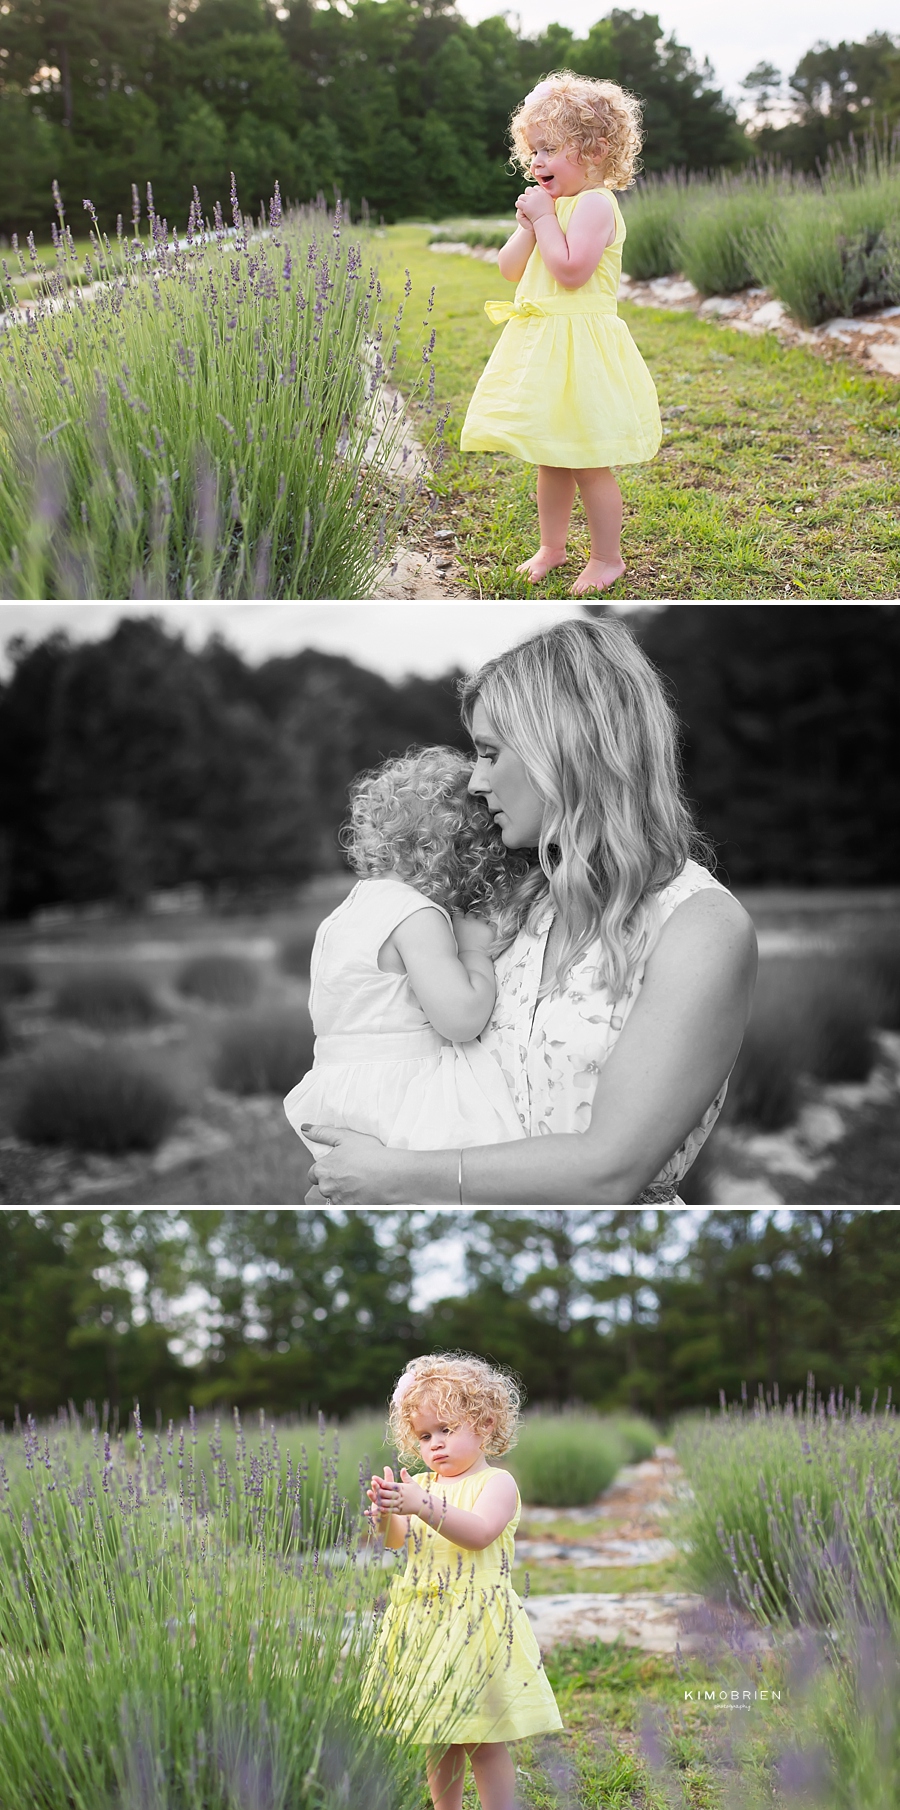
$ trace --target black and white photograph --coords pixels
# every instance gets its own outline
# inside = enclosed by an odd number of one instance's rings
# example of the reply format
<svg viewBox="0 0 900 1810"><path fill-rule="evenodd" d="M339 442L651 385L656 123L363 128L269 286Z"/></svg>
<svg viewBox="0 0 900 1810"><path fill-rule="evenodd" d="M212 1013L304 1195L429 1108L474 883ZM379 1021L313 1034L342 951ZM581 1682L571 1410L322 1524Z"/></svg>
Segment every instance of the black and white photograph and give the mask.
<svg viewBox="0 0 900 1810"><path fill-rule="evenodd" d="M0 1146L3 1200L13 1205L662 1206L898 1205L900 869L896 808L900 610L890 605L453 606L363 605L4 606L0 744L2 847Z"/></svg>

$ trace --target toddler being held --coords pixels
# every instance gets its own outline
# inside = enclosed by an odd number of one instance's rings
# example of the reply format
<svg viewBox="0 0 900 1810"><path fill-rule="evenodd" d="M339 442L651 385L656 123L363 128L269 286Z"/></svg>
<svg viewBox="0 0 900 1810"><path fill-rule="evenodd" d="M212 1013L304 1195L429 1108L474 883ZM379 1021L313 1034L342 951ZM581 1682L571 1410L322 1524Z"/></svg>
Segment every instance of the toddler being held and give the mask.
<svg viewBox="0 0 900 1810"><path fill-rule="evenodd" d="M528 865L527 858L506 852L484 802L468 793L473 764L455 749L434 747L393 759L353 782L349 823L342 836L351 864L360 877L345 901L320 925L312 952L310 1006L316 1038L313 1068L285 1098L286 1116L315 1156L328 1148L315 1140L315 1129L333 1126L369 1134L396 1148L471 1147L525 1136L499 1065L476 1040L494 1009L496 990L491 950L497 941L490 920Z"/></svg>

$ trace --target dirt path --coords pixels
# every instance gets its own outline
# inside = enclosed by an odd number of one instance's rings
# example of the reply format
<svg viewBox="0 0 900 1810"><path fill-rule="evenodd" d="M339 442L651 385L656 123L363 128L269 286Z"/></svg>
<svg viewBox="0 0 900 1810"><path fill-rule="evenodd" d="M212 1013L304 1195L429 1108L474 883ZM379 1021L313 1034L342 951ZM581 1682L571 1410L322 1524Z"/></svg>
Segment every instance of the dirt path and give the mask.
<svg viewBox="0 0 900 1810"><path fill-rule="evenodd" d="M652 1460L625 1466L593 1506L570 1510L524 1507L516 1541L516 1563L539 1563L545 1574L556 1565L586 1569L640 1567L674 1557L679 1550L668 1536L667 1525L684 1482L673 1448L659 1445ZM688 1592L643 1590L634 1592L566 1592L528 1596L525 1607L543 1652L573 1640L622 1641L651 1654L706 1651L722 1642L748 1650L772 1644L747 1618L722 1613L701 1595ZM540 1537L541 1524L553 1523L552 1537Z"/></svg>

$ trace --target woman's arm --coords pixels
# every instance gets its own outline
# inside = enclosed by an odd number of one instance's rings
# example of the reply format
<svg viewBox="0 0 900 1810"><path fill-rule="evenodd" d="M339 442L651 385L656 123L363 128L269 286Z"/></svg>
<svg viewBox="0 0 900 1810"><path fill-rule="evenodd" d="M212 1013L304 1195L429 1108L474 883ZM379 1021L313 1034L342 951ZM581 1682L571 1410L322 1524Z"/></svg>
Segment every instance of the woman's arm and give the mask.
<svg viewBox="0 0 900 1810"><path fill-rule="evenodd" d="M647 963L640 995L598 1080L590 1127L582 1134L554 1134L464 1151L465 1200L467 1204L623 1205L632 1203L696 1125L728 1075L739 1050L751 1004L757 958L755 933L747 914L729 894L703 890L672 912ZM390 1151L371 1140L315 1126L314 1137L337 1147L313 1167L329 1199L340 1204L451 1204L458 1201L458 1151Z"/></svg>
<svg viewBox="0 0 900 1810"><path fill-rule="evenodd" d="M605 250L615 236L615 215L609 195L601 190L584 190L570 219L568 230L564 233L557 220L553 200L543 189L534 189L519 198L518 211L532 221L541 257L551 275L566 289L580 288L595 271Z"/></svg>

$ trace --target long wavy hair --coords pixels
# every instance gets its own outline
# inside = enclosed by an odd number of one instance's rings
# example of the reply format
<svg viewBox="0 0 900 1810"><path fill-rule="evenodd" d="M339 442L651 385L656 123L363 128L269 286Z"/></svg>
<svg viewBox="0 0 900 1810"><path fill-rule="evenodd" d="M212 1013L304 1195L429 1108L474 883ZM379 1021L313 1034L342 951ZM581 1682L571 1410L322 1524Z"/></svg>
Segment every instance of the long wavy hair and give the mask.
<svg viewBox="0 0 900 1810"><path fill-rule="evenodd" d="M356 777L350 789L350 814L338 837L355 872L364 878L396 875L432 901L450 911L473 912L494 918L530 865L525 855L510 858L484 801L467 793L474 761L454 748L438 746L412 750Z"/></svg>
<svg viewBox="0 0 900 1810"><path fill-rule="evenodd" d="M654 895L675 878L692 853L712 865L711 848L696 830L681 789L677 720L659 675L623 621L606 618L564 620L494 658L460 684L463 718L471 732L475 701L480 699L497 737L518 755L545 808L535 864L516 884L497 915L498 939L509 941L523 924L535 931L551 903L566 928L556 969L543 990L562 985L573 963L594 941L600 944L599 975L616 998L623 996L659 934L660 922Z"/></svg>

